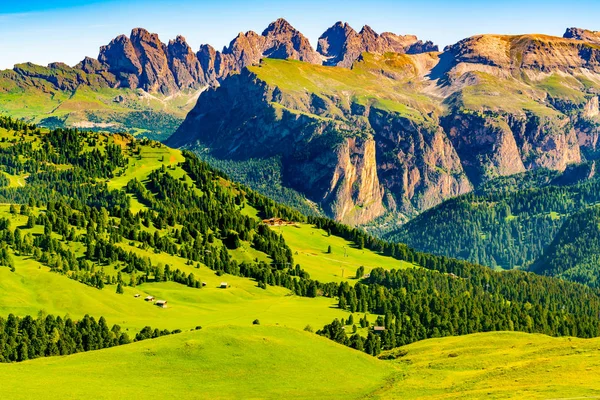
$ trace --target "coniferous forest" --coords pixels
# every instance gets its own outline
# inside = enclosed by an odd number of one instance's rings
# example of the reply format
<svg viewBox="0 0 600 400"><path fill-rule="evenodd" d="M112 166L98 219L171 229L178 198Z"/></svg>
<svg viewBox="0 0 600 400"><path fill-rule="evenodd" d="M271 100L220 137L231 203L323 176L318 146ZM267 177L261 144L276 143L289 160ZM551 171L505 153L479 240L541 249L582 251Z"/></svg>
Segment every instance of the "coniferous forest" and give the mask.
<svg viewBox="0 0 600 400"><path fill-rule="evenodd" d="M151 172L144 182L131 178L122 190L109 189L107 181L120 177L129 157L135 158L141 147L161 147L160 143L127 139L124 146L107 142L99 148L98 143L107 139L100 134L66 130L54 130L46 133L8 119L2 119L2 126L17 130L22 139L36 135L36 140L21 140L0 149L8 173L28 172L27 186L0 188L0 200L16 204L10 212L27 217L27 227L39 227L41 234L24 234L7 219L0 220L1 264L14 269L13 254L28 256L48 266L55 272L101 290L107 285L128 286L150 282L170 281L200 290L203 284L192 274L153 263L152 259L124 249L119 243L135 242L144 248L182 257L191 265L202 264L220 274L230 274L254 279L260 287L283 286L299 296L335 298L340 309L365 314L361 321L334 321L317 332L331 339L374 355L381 351L428 338L492 331L536 332L556 336L596 337L600 332L600 297L596 289L523 271L499 272L465 261L418 252L407 246L378 239L357 228L352 228L323 217L305 216L289 207L278 204L242 185L230 183L225 175L201 161L192 152L183 152L184 160L175 167L160 167ZM247 204L255 208L262 218L280 217L286 220L306 223L352 242L356 247L415 264L416 268L393 270L374 269L356 284L315 281L295 260L282 235L239 210ZM117 328L107 329L102 318L102 341L95 344L84 344L77 334L66 342L57 342L58 351L41 345L24 351L22 342L7 345L4 360L11 361L122 344L128 341ZM250 243L253 248L268 255L270 262L237 262L229 254L243 242ZM365 313L378 315L375 325L386 328L377 334L371 331L365 336L349 331L372 326ZM31 323L11 318L5 330L8 339ZM120 265L118 275L106 276L100 266ZM66 243L81 243L85 251L78 255ZM131 196L144 206L138 212L131 212ZM76 333L78 325L67 319L57 328L60 332L73 324ZM533 196L536 202L552 202L551 197ZM582 189L591 196L593 192L586 183ZM517 211L520 203L515 200L510 209ZM184 174L177 179L174 168Z"/></svg>

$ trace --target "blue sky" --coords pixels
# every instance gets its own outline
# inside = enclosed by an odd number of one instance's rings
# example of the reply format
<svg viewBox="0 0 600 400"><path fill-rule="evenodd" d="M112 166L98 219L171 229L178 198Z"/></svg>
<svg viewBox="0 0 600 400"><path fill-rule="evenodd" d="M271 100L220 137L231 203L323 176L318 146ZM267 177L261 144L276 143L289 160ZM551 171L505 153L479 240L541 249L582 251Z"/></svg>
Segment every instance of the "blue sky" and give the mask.
<svg viewBox="0 0 600 400"><path fill-rule="evenodd" d="M282 16L307 36L314 45L322 32L338 20L349 22L357 31L366 23L379 32L388 31L400 34L415 34L421 38L431 40L442 47L474 34L485 33L540 33L561 35L567 27L574 26L600 30L600 0L547 1L531 0L484 1L466 0L444 1L341 0L318 1L255 1L223 0L219 1L187 0L173 1L141 0L25 0L19 1L1 0L0 13L0 69L10 68L16 63L29 61L44 65L54 61L63 61L72 66L86 56L96 57L100 46L106 44L118 34L130 32L133 27L142 27L159 34L164 43L181 33L195 50L203 43L209 43L220 49L241 31L253 30L260 32L272 21Z"/></svg>

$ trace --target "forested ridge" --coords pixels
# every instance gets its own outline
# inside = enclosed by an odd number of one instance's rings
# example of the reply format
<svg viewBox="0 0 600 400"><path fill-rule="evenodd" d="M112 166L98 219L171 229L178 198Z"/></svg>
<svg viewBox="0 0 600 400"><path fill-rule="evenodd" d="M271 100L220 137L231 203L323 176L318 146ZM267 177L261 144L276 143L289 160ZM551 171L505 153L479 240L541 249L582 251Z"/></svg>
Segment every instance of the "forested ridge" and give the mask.
<svg viewBox="0 0 600 400"><path fill-rule="evenodd" d="M586 337L599 336L600 298L596 289L522 271L496 272L476 264L417 251L403 244L388 242L326 218L305 215L227 179L226 175L201 161L192 152L182 152L182 161L158 166L141 179L127 177L145 155L168 150L160 143L123 136L64 130L45 132L4 119L4 124L15 130L15 139L1 142L0 155L7 160L5 170L10 182L23 174L25 185L10 184L0 188L0 202L13 204L9 212L26 220L24 226L12 226L8 218L0 219L0 264L19 269L14 257L29 257L49 267L53 271L104 291L109 284L121 294L124 287L145 283L170 281L202 291L202 284L194 275L153 261L148 252L181 257L192 268L209 268L217 274L230 274L254 279L259 287L269 291L269 286L283 286L299 296L312 297L323 296L335 299L342 310L380 315L377 324L386 327L382 335L354 333L348 337L340 320L318 331L332 339L372 354L381 350L427 338L496 330L509 330ZM289 221L307 223L353 242L357 249L369 249L386 256L416 264L417 268L387 271L376 269L355 284L316 281L294 261L293 253L282 236L255 217L241 212L251 205L262 218L279 217ZM237 262L230 254L243 243L268 256L268 261ZM372 324L364 317L358 324L366 328ZM356 323L348 319L343 322L352 326ZM147 253L134 252L134 247Z"/></svg>
<svg viewBox="0 0 600 400"><path fill-rule="evenodd" d="M567 217L600 201L600 181L597 177L595 162L571 167L561 174L555 171L540 170L502 178L489 182L475 192L449 200L423 213L396 231L385 236L389 240L404 242L422 251L463 259L489 266L508 269L530 267L543 253L557 234Z"/></svg>
<svg viewBox="0 0 600 400"><path fill-rule="evenodd" d="M593 287L600 287L598 277L600 273L600 209L597 205L575 213L564 222L559 232L540 258L532 265L531 270L537 273L559 277L573 281L583 283Z"/></svg>

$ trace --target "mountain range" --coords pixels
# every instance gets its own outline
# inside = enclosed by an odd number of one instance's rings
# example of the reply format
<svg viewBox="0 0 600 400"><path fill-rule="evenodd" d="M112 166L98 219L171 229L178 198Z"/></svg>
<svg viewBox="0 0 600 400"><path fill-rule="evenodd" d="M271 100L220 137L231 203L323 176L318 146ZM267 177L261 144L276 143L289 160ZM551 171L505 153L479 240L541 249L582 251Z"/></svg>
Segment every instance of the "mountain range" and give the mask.
<svg viewBox="0 0 600 400"><path fill-rule="evenodd" d="M438 52L412 53L409 47L405 53L384 51L362 52L349 68L324 66L304 62L263 59L260 64L250 66L203 94L180 128L166 141L171 145L195 148L217 158L243 162L253 159L280 159L283 185L295 189L320 206L325 214L350 224L364 224L388 214L412 216L449 198L469 192L491 179L540 168L563 170L570 164L596 159L599 130L600 46L589 39L596 37L593 32L569 28L564 38L541 35L480 35L465 39ZM331 51L332 62L347 66L347 58L334 49L348 49L356 36L337 34L344 26L337 23L319 42L321 52ZM336 48L334 37L352 38ZM365 27L360 35L368 35Z"/></svg>
<svg viewBox="0 0 600 400"><path fill-rule="evenodd" d="M322 33L315 51L306 37L283 19L276 20L260 34L251 31L240 34L220 52L205 44L195 53L181 36L164 44L157 35L136 27L128 38L122 34L100 49L98 59L87 58L74 67L58 63L43 67L23 63L0 73L0 98L3 112L19 117L24 109L32 119L48 126L72 126L104 130L127 130L131 133L164 139L176 130L166 143L195 149L215 159L241 163L253 160L276 160L281 185L299 193L318 212L355 225L392 215L401 221L452 197L467 193L493 178L540 168L564 170L569 164L596 159L599 130L600 47L597 32L570 27L562 38L543 35L477 35L446 47L441 53L432 42L424 42L411 35L379 34L366 25L359 31L340 21Z"/></svg>
<svg viewBox="0 0 600 400"><path fill-rule="evenodd" d="M216 86L230 75L239 73L244 67L258 63L262 58L294 59L315 64L347 65L359 57L362 51L387 51L412 53L438 49L430 42L422 42L414 36L400 36L389 33L377 34L367 25L358 33L348 25L339 22L327 30L319 40L319 48L315 52L306 37L282 18L270 24L261 34L252 31L241 33L219 52L209 45L201 45L198 52L193 51L182 35L164 44L157 35L141 28L133 29L130 36L120 35L101 48L97 59L87 57L72 68L64 63L53 63L45 67L27 63L15 65L13 69L0 72L0 112L51 127L71 126L95 130L124 131L164 140L176 129L193 106L200 93L209 86Z"/></svg>
<svg viewBox="0 0 600 400"><path fill-rule="evenodd" d="M7 378L1 392L8 398L87 398L91 392L101 398L143 397L164 393L171 397L269 398L582 398L597 394L600 323L600 144L600 33L569 27L562 38L543 35L476 35L440 50L433 43L390 33L377 34L367 26L358 31L339 21L322 35L315 50L301 33L280 18L261 33L242 33L220 52L205 44L195 53L181 35L167 44L141 27L101 48L97 59L87 58L73 68L57 62L46 67L23 63L0 73L0 114L0 144L0 339L0 373Z"/></svg>

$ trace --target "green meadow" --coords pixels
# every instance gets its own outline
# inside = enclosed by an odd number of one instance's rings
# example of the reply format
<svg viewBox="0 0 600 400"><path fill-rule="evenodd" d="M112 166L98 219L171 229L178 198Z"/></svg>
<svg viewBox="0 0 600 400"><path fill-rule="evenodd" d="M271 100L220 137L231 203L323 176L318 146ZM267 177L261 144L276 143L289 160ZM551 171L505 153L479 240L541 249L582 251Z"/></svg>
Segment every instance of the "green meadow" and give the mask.
<svg viewBox="0 0 600 400"><path fill-rule="evenodd" d="M48 399L83 398L108 399L122 398L135 399L157 398L166 399L319 399L360 398L377 389L394 371L393 366L362 353L353 351L317 335L282 327L249 326L243 327L221 326L164 337L114 348L62 357L44 358L12 365L0 365L2 380L1 390L4 398L17 399L43 398ZM25 391L22 384L24 380L30 382Z"/></svg>
<svg viewBox="0 0 600 400"><path fill-rule="evenodd" d="M427 399L571 399L596 398L600 396L600 339L555 338L544 335L513 332L491 332L421 341L390 352L406 354L391 362L399 368L400 379L393 385L376 393L370 398L379 399L404 398Z"/></svg>
<svg viewBox="0 0 600 400"><path fill-rule="evenodd" d="M263 323L259 326L220 325L103 350L58 357L43 358L12 364L0 364L2 379L2 394L12 399L46 398L55 399L92 397L101 399L120 398L144 399L159 394L161 398L194 399L198 398L301 399L554 399L595 398L600 395L600 344L598 339L552 338L544 335L509 332L486 333L426 340L392 350L398 359L390 361L384 361L340 345L312 333ZM21 383L25 380L29 383L25 391Z"/></svg>
<svg viewBox="0 0 600 400"><path fill-rule="evenodd" d="M53 272L35 261L17 257L15 273L6 268L0 268L0 298L9 299L0 303L0 315L6 316L11 313L19 316L36 315L41 311L50 314L79 318L87 314L98 318L103 315L110 324L118 324L130 331L130 336L147 325L162 329L189 329L199 326L238 325L247 326L256 318L267 324L286 326L302 330L308 323L316 330L336 318L346 318L351 314L338 309L336 300L322 297L314 299L296 296L284 288L278 287L259 288L255 281L230 275L217 276L207 268L203 268L206 272L199 275L208 285L201 289L191 288L173 282L145 283L134 288L126 286L124 295L116 294L115 285L110 285L101 290L83 284ZM162 309L142 300L149 295L168 301L168 308ZM226 289L219 288L220 282L227 282L230 287ZM355 313L355 318L361 317ZM135 294L141 295L136 299Z"/></svg>
<svg viewBox="0 0 600 400"><path fill-rule="evenodd" d="M277 232L282 234L286 242L294 253L294 261L310 274L311 278L323 282L336 282L347 281L352 284L357 281L355 277L357 269L362 265L365 269L365 273L369 273L373 268L379 267L385 269L398 269L415 267L414 264L384 256L370 250L357 248L355 244L340 237L331 235L323 230L307 224L294 224L296 225L277 226L271 227ZM331 253L327 252L331 246Z"/></svg>

